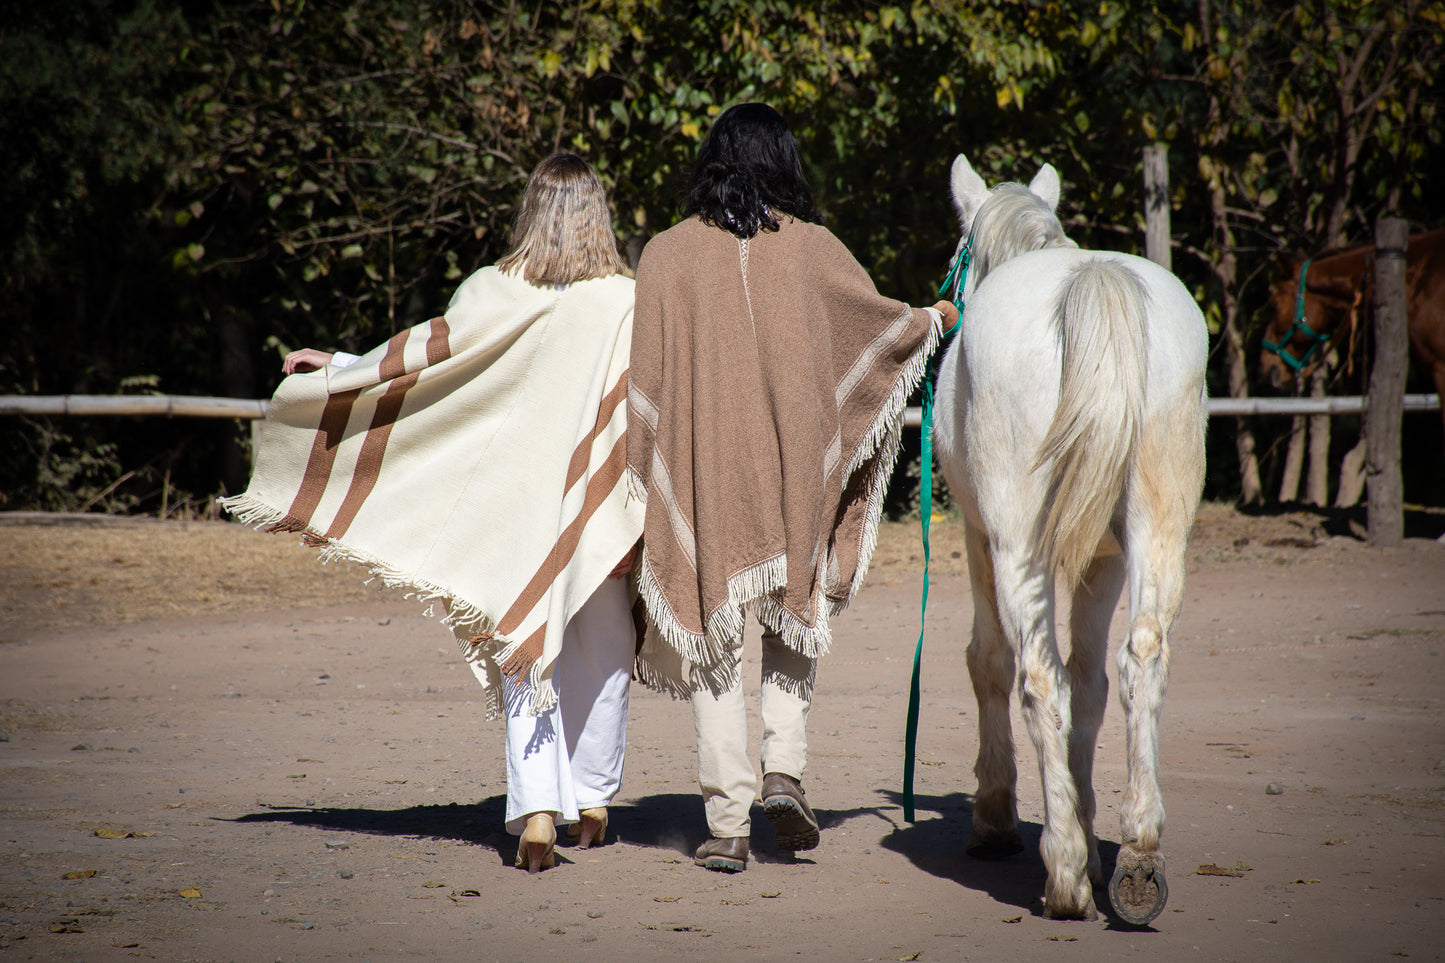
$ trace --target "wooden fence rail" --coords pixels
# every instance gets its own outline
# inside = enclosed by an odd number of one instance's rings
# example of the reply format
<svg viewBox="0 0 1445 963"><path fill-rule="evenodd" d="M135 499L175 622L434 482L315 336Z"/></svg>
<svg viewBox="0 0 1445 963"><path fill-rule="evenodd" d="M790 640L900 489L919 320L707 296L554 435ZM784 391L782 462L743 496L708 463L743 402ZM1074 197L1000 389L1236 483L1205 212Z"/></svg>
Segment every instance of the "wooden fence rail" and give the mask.
<svg viewBox="0 0 1445 963"><path fill-rule="evenodd" d="M96 395L18 396L0 396L0 415L205 417L256 420L265 416L268 400L193 396L118 396ZM1208 402L1210 416L1356 414L1368 411L1368 398L1361 395L1316 398L1211 398ZM1404 411L1434 411L1440 408L1440 397L1435 394L1407 394L1403 396ZM921 408L905 408L905 426L920 427Z"/></svg>

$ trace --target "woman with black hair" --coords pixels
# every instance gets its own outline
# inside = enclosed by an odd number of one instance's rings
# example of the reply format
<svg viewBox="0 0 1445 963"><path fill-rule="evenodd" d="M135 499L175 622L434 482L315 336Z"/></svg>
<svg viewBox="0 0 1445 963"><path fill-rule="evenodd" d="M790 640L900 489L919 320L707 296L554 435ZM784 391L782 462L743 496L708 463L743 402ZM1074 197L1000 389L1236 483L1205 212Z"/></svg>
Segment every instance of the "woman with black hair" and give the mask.
<svg viewBox="0 0 1445 963"><path fill-rule="evenodd" d="M696 852L695 862L713 870L743 871L749 854L750 809L759 787L749 752L740 666L746 608L762 623L762 802L782 850L809 850L819 843L819 826L800 784L806 764L806 721L812 698L817 658L830 648L829 616L841 610L861 585L873 549L883 498L898 448L903 408L938 340L941 318L952 324L958 313L948 301L921 310L882 296L849 251L822 225L804 177L796 143L784 119L767 104L734 105L718 118L699 151L685 220L649 242L638 265L629 391L628 465L634 488L648 495L639 583L652 620L644 650L652 667L672 659L674 674L644 680L691 695L698 747L699 779L711 836Z"/></svg>

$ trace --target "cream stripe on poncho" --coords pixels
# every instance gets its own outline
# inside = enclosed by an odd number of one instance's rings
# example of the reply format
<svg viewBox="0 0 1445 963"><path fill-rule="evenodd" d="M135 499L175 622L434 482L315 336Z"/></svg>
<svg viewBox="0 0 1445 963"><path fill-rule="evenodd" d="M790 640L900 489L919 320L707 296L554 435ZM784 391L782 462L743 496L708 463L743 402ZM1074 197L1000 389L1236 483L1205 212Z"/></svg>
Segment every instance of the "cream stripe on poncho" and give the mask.
<svg viewBox="0 0 1445 963"><path fill-rule="evenodd" d="M903 408L937 339L937 314L883 297L840 241L821 226L784 219L779 232L762 232L746 242L692 217L649 241L639 264L630 389L629 470L636 486L647 493L647 516L640 588L661 639L651 633L643 652L660 668L671 651L673 664L648 683L676 689L679 670L715 689L731 683L743 627L743 609L748 606L795 650L814 658L830 648L829 616L840 610L860 587L873 550L886 487L898 448Z"/></svg>
<svg viewBox="0 0 1445 963"><path fill-rule="evenodd" d="M444 604L450 623L486 686L490 711L499 710L498 666L531 687L533 713L556 704L550 675L566 625L641 535L644 505L629 494L625 479L625 404L634 282L621 276L575 283L562 290L535 286L490 267L473 274L459 289L445 315L404 331L343 369L335 366L285 379L275 394L262 428L254 474L247 492L221 503L244 522L276 531L298 531L323 548L322 559L342 558L363 563L386 584Z"/></svg>

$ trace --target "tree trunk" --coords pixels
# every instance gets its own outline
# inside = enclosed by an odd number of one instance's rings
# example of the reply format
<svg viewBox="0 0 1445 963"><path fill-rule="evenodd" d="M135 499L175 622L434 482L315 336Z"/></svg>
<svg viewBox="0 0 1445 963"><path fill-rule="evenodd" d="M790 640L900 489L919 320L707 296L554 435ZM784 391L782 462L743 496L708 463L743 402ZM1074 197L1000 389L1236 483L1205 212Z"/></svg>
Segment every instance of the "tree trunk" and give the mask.
<svg viewBox="0 0 1445 963"><path fill-rule="evenodd" d="M1359 441L1344 457L1341 464L1338 488L1335 503L1335 508L1351 508L1358 504L1365 490L1366 433L1362 430Z"/></svg>
<svg viewBox="0 0 1445 963"><path fill-rule="evenodd" d="M1298 501L1301 473L1305 446L1306 416L1296 415L1291 418L1291 428L1279 490L1278 501L1288 503Z"/></svg>
<svg viewBox="0 0 1445 963"><path fill-rule="evenodd" d="M1318 507L1328 506L1329 468L1328 460L1331 435L1331 416L1327 414L1309 416L1308 469L1306 483L1305 502ZM1326 358L1310 376L1310 398L1325 398L1330 361Z"/></svg>
<svg viewBox="0 0 1445 963"><path fill-rule="evenodd" d="M1213 227L1220 254L1213 268L1220 285L1223 318L1221 335L1225 345L1229 396L1233 398L1249 398L1249 389L1243 336L1239 326L1236 290L1237 264L1223 181L1211 158L1203 157L1199 165L1210 186ZM1254 435L1247 418L1241 417L1236 420L1236 448L1240 477L1240 504L1260 503L1263 499Z"/></svg>
<svg viewBox="0 0 1445 963"><path fill-rule="evenodd" d="M1145 146L1143 154L1146 235L1145 240L1146 258L1172 271L1167 146L1161 143Z"/></svg>
<svg viewBox="0 0 1445 963"><path fill-rule="evenodd" d="M229 397L252 398L256 393L256 377L253 359L255 340L253 323L249 315L231 306L224 306L214 320L218 340L219 384ZM225 446L222 456L222 480L225 491L232 493L244 491L250 474L250 454L241 443L242 436L238 434L235 442Z"/></svg>
<svg viewBox="0 0 1445 963"><path fill-rule="evenodd" d="M1249 418L1239 416L1235 421L1236 429L1235 440L1240 476L1240 505L1257 504L1263 502L1263 492L1256 452L1256 442ZM1246 361L1237 321L1237 305L1232 297L1226 297L1224 335L1226 346L1226 363L1230 398L1249 398Z"/></svg>
<svg viewBox="0 0 1445 963"><path fill-rule="evenodd" d="M1369 543L1380 546L1399 545L1403 539L1403 492L1400 466L1401 450L1401 412L1407 362L1407 319L1405 271L1405 252L1407 241L1407 221L1397 218L1382 218L1376 226L1375 291L1374 327L1376 348L1369 381L1369 405L1366 414Z"/></svg>

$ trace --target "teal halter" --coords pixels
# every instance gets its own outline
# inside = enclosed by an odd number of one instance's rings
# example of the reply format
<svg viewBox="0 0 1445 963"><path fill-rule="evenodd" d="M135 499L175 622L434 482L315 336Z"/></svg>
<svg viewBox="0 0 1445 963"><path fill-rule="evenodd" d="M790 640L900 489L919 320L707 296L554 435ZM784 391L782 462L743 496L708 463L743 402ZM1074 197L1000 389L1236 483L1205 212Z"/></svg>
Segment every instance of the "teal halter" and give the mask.
<svg viewBox="0 0 1445 963"><path fill-rule="evenodd" d="M971 262L972 233L970 233L950 263L948 272L938 291L941 296L947 294L962 316L964 302L962 294ZM957 325L944 335L945 339L956 329Z"/></svg>
<svg viewBox="0 0 1445 963"><path fill-rule="evenodd" d="M922 385L922 403L919 504L924 562L920 620L921 626L913 663L906 723L903 798L904 819L914 821L914 797L913 788L920 695L921 658L929 583L928 565L930 556L929 533L932 510L932 487L933 465L932 434L936 366L932 366ZM971 259L972 236L971 232L950 263L948 272L938 291L940 295L947 295L959 311L960 320L942 336L941 345L956 332L961 323L964 306L963 292Z"/></svg>
<svg viewBox="0 0 1445 963"><path fill-rule="evenodd" d="M1305 367L1317 350L1331 338L1331 334L1314 331L1304 319L1304 302L1306 291L1306 277L1308 268L1313 260L1306 260L1300 269L1294 322L1275 343L1264 338L1262 345L1265 350L1276 354L1285 365L1297 373ZM1296 359L1285 350L1297 331L1310 339L1310 344L1301 358Z"/></svg>

